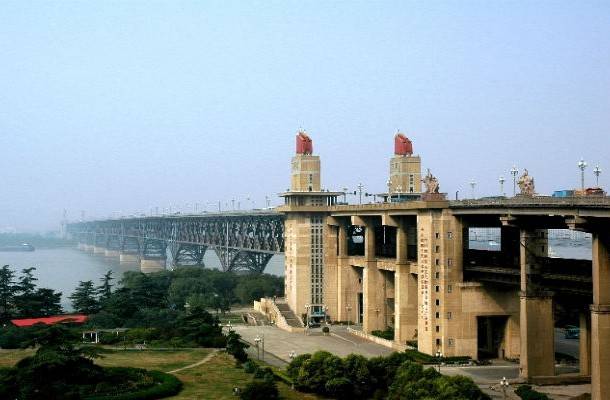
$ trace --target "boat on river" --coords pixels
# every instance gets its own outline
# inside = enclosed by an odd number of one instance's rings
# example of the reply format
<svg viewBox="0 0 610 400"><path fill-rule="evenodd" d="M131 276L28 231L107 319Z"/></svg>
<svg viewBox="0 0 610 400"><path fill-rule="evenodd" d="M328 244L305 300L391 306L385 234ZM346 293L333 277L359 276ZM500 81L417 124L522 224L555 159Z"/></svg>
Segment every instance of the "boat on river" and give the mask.
<svg viewBox="0 0 610 400"><path fill-rule="evenodd" d="M35 247L30 244L26 243L23 243L19 245L5 246L0 246L0 252L31 252L35 251Z"/></svg>

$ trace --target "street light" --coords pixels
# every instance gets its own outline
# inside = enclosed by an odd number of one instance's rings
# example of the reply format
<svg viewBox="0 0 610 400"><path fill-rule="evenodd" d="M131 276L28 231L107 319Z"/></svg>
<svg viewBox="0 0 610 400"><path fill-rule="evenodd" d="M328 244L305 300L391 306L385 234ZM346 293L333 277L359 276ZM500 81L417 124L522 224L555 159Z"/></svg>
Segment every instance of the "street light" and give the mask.
<svg viewBox="0 0 610 400"><path fill-rule="evenodd" d="M362 190L364 189L364 185L361 183L360 182L357 186L359 194L359 204L362 204Z"/></svg>
<svg viewBox="0 0 610 400"><path fill-rule="evenodd" d="M510 172L513 178L513 198L516 194L516 177L519 171L518 170L514 164Z"/></svg>
<svg viewBox="0 0 610 400"><path fill-rule="evenodd" d="M288 355L291 361L292 362L296 356L296 352L294 350L290 352L289 355ZM292 380L291 388L294 390L295 389L294 384L294 380Z"/></svg>
<svg viewBox="0 0 610 400"><path fill-rule="evenodd" d="M349 331L350 321L350 312L352 308L351 305L346 305L346 310L347 324L347 328Z"/></svg>
<svg viewBox="0 0 610 400"><path fill-rule="evenodd" d="M596 165L594 169L593 168L593 172L596 177L596 187L599 187L599 176L602 172L602 171L599 166L600 165Z"/></svg>
<svg viewBox="0 0 610 400"><path fill-rule="evenodd" d="M581 160L577 163L578 167L581 171L581 188L584 194L585 185L584 182L584 172L587 166L586 160L585 162L583 158L581 158Z"/></svg>
<svg viewBox="0 0 610 400"><path fill-rule="evenodd" d="M347 194L348 188L346 187L344 187L343 190L344 203L347 204Z"/></svg>
<svg viewBox="0 0 610 400"><path fill-rule="evenodd" d="M257 359L261 360L260 355L260 349L259 344L261 345L262 349L262 358L264 362L264 334L261 338L261 336L257 335L254 340L255 341L255 345L257 349Z"/></svg>
<svg viewBox="0 0 610 400"><path fill-rule="evenodd" d="M443 355L440 351L441 350L437 350L436 355L436 356L438 363L438 371L440 374L441 368L441 362Z"/></svg>
<svg viewBox="0 0 610 400"><path fill-rule="evenodd" d="M505 180L504 176L500 176L499 178L500 188L500 195L502 196L506 195L504 193L504 184Z"/></svg>
<svg viewBox="0 0 610 400"><path fill-rule="evenodd" d="M506 399L507 399L506 391L507 389L510 385L508 381L505 377L503 377L500 382L500 385L502 389L503 393L503 398Z"/></svg>
<svg viewBox="0 0 610 400"><path fill-rule="evenodd" d="M471 191L471 198L474 199L475 197L475 193L476 181L472 180L470 181Z"/></svg>

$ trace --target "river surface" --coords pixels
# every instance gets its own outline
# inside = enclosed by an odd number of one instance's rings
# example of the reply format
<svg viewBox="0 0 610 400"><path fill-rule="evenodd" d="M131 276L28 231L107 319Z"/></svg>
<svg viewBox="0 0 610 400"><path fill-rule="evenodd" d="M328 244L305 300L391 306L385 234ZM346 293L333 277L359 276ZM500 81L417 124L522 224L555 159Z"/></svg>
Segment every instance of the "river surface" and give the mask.
<svg viewBox="0 0 610 400"><path fill-rule="evenodd" d="M108 258L90 254L74 248L54 248L48 249L40 248L33 252L0 252L0 265L9 265L18 275L23 268L36 267L35 276L38 280L38 286L50 288L62 292L62 305L66 311L71 309L68 297L78 285L80 281L92 280L97 286L104 274L109 270L113 271L113 275L116 283L125 271L139 271L139 264L120 265L117 258ZM270 261L265 272L277 275L283 275L284 267L284 256L274 256ZM203 261L207 267L220 269L220 263L214 251L207 251Z"/></svg>

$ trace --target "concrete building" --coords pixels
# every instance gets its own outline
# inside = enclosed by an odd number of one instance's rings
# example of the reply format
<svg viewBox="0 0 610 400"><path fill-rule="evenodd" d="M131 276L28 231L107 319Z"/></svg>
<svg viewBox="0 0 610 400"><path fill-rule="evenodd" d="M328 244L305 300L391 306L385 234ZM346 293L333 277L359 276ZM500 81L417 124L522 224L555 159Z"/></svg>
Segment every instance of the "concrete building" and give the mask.
<svg viewBox="0 0 610 400"><path fill-rule="evenodd" d="M581 375L592 375L594 400L610 394L610 386L600 376L610 376L610 262L608 257L610 208L601 210L589 202L563 203L545 198L519 197L491 202L480 201L448 202L438 190L438 181L428 173L426 191L421 189L421 159L413 155L411 142L400 133L395 136L395 155L391 158L387 192L406 196L386 196L383 203L355 205L336 204L340 193L321 190L320 158L311 154L298 154L293 158L291 191L281 194L286 202L277 210L285 215L286 299L291 311L305 323L314 320L347 321L361 325L365 334L390 327L394 329L394 340L397 350L415 342L420 352L448 356L469 356L475 359L488 357L520 360L522 377L529 380L555 376L553 300L568 296L570 304L581 308ZM567 229L585 230L593 235L593 262L588 264L590 276L579 260L563 260L548 257L548 229ZM469 248L468 228L497 228L501 234L501 247L494 253ZM584 307L592 303L591 312Z"/></svg>

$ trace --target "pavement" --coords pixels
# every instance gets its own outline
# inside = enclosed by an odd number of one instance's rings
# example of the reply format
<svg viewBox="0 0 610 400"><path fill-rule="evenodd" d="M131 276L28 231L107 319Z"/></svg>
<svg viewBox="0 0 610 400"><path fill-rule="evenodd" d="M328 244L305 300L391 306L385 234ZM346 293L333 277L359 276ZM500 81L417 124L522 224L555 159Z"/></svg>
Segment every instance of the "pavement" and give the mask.
<svg viewBox="0 0 610 400"><path fill-rule="evenodd" d="M252 345L247 351L251 357L263 358L263 351L262 341L258 350L255 344L255 338L264 339L264 361L275 366L282 368L290 362L290 353L293 352L297 355L324 350L343 357L353 353L369 357L391 354L394 350L351 334L347 330L346 326L330 326L330 335L324 335L320 329L312 329L307 334L299 333L290 333L273 326L259 326L237 325L232 328L242 336L243 340ZM470 377L482 390L494 399L504 399L504 395L498 384L503 377L514 382L519 376L519 364L506 361L495 360L491 366L441 366L441 373L448 375L461 375ZM541 387L533 386L537 390L548 394L552 399L563 400L571 398L590 391L590 385L572 385L570 386L547 386ZM563 330L557 330L555 334L556 342L556 351L578 357L578 339L563 339ZM578 365L559 365L555 368L558 374L578 372ZM520 399L514 393L514 389L517 385L513 384L506 390L506 399Z"/></svg>

